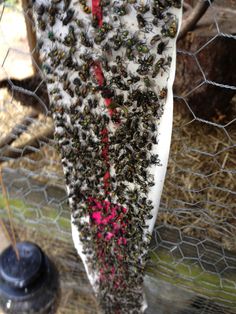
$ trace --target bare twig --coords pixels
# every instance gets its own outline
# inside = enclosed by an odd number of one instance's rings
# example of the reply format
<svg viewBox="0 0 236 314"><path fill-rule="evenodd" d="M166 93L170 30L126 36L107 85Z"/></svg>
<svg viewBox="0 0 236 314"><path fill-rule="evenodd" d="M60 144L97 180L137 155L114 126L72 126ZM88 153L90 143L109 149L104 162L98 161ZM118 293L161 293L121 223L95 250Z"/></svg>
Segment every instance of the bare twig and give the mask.
<svg viewBox="0 0 236 314"><path fill-rule="evenodd" d="M183 9L186 11L191 11L193 8L191 5L185 2L183 4Z"/></svg>
<svg viewBox="0 0 236 314"><path fill-rule="evenodd" d="M19 250L18 252L17 245L15 231L14 225L13 222L13 215L12 210L10 206L8 198L6 189L3 180L2 173L2 169L0 166L0 184L2 189L2 193L5 201L7 211L10 225L11 233L12 245L16 255L18 261L20 259ZM6 230L5 228L4 230Z"/></svg>
<svg viewBox="0 0 236 314"><path fill-rule="evenodd" d="M35 74L37 73L40 66L40 58L39 53L37 49L37 41L35 29L34 24L34 20L32 14L32 9L29 0L22 0L22 7L25 13L25 20L27 35L28 42L32 58L32 66Z"/></svg>
<svg viewBox="0 0 236 314"><path fill-rule="evenodd" d="M189 31L193 30L196 25L205 13L210 5L210 3L206 0L200 0L197 4L193 9L189 15L184 19L183 20L182 26L180 32L178 36L178 40L182 39ZM213 1L215 0L211 0L211 4Z"/></svg>
<svg viewBox="0 0 236 314"><path fill-rule="evenodd" d="M34 121L34 119L37 119L39 114L37 112L33 111L29 116L24 117L21 122L12 129L4 138L0 140L0 149L12 143L22 134L23 134Z"/></svg>
<svg viewBox="0 0 236 314"><path fill-rule="evenodd" d="M50 139L53 139L54 135L54 128L50 127L52 128L49 128L43 133L31 139L27 142L20 145L16 147L8 147L5 149L0 150L0 164L11 159L16 159L18 158L34 152L38 149L44 144L48 143Z"/></svg>

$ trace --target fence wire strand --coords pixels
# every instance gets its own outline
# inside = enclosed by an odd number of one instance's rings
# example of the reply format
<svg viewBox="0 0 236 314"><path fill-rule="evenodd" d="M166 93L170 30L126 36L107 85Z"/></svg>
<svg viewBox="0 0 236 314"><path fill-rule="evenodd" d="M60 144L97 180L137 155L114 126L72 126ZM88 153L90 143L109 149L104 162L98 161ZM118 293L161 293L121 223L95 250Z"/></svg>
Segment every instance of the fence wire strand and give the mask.
<svg viewBox="0 0 236 314"><path fill-rule="evenodd" d="M174 125L168 169L158 216L150 248L150 261L147 268L146 288L148 300L151 304L147 313L157 313L155 305L158 300L160 313L183 313L236 313L236 206L235 202L236 186L236 86L235 65L233 61L236 44L232 16L236 16L236 1L226 1L223 9L221 1L213 1L196 28L178 43L176 79L174 87ZM9 197L9 203L13 211L18 239L34 239L52 255L60 270L63 295L58 313L97 313L98 309L91 289L73 248L70 231L70 215L68 207L65 184L60 159L53 136L53 124L48 107L48 99L42 92L45 88L45 81L39 67L34 62L33 67L39 69L39 74L35 75L32 65L32 55L38 47L28 47L25 21L30 11L30 6L24 10L16 0L10 0L0 3L0 160L4 181ZM4 207L3 193L0 192L0 217L7 221L7 213ZM32 18L26 21L34 27ZM192 5L197 1L187 1Z"/></svg>

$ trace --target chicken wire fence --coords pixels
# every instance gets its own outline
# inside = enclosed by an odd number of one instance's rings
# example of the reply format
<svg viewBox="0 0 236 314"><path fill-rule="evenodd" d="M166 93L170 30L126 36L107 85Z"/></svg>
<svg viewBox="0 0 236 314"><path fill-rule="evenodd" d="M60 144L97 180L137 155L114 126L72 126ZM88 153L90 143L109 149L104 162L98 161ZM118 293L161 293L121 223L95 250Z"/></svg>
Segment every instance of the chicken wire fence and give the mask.
<svg viewBox="0 0 236 314"><path fill-rule="evenodd" d="M233 22L236 16L236 1L228 1L221 7L222 2L215 0L210 6L194 31L178 42L176 79L174 86L175 101L174 112L174 125L168 169L157 221L150 247L150 261L147 266L145 282L150 313L211 313L236 313L236 232L235 179L236 105L235 92L236 72L233 58L236 52L236 40ZM1 64L0 81L0 160L4 185L7 190L18 239L34 239L53 255L61 273L62 290L61 313L97 313L96 303L82 267L74 251L71 239L70 218L64 179L57 144L53 138L53 124L48 107L48 99L44 77L37 62L32 60L32 55L37 60L37 46L32 39L32 30L34 26L29 3L20 3L8 1L0 4L0 60ZM1 217L8 221L4 196L1 192L0 199ZM189 0L186 7L193 3Z"/></svg>

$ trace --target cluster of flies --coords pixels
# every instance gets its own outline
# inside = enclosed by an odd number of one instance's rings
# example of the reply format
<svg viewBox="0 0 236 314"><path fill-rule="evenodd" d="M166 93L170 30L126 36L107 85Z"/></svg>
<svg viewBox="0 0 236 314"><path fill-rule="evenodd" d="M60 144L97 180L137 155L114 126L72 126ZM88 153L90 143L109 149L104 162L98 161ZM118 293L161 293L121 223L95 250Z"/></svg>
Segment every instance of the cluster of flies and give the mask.
<svg viewBox="0 0 236 314"><path fill-rule="evenodd" d="M114 308L123 311L133 309L137 314L143 300L141 287L149 239L147 222L152 218L153 206L147 195L154 184L154 178L149 169L160 164L158 155L153 153L153 149L157 143L157 122L161 116L167 95L167 87L158 87L158 78L170 70L171 58L167 53L176 35L178 26L176 16L170 12L172 8L181 8L181 0L156 0L139 2L135 0L117 1L103 0L99 1L103 11L103 21L101 26L97 16L92 14L86 0L80 0L74 4L67 0L53 0L45 4L34 4L38 29L52 44L52 49L46 53L43 68L47 76L52 109L56 128L56 136L62 156L62 161L69 190L69 200L87 259L92 269L103 270L103 279L98 282L101 301L106 307L107 313L115 313ZM108 234L114 234L114 224L103 225L100 229L92 220L89 199L106 200L112 205L119 204L128 209L122 221L112 220L118 224L123 223L124 227L117 231L115 236L106 241ZM133 33L125 23L124 17L135 10L137 31ZM103 71L104 79L102 84L98 84L94 71L94 63L99 63ZM109 142L101 140L104 130L109 130L108 138ZM63 35L53 31L59 26L67 30ZM104 190L104 176L109 172L108 186ZM116 245L119 237L126 238L125 244ZM44 51L45 41L40 41L39 48ZM127 64L131 62L136 65L133 70ZM108 108L104 104L106 99L110 100ZM86 17L90 19L89 30ZM103 216L109 215L104 209ZM108 155L104 157L105 148ZM98 239L98 228L101 235ZM89 221L83 217L90 217ZM96 256L103 257L96 260ZM160 32L156 33L157 26Z"/></svg>

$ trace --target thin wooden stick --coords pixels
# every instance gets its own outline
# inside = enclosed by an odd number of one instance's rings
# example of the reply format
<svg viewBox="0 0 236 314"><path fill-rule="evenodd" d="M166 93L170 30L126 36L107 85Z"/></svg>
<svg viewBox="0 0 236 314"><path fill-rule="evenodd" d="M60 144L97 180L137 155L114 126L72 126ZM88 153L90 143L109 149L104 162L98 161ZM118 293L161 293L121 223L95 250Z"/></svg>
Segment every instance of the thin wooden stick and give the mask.
<svg viewBox="0 0 236 314"><path fill-rule="evenodd" d="M39 53L37 49L37 41L35 29L33 23L34 25L32 13L32 9L30 6L30 2L27 0L22 0L22 7L25 13L25 21L27 33L27 37L31 55L32 57L32 66L35 74L36 73L37 73L40 66L40 60Z"/></svg>
<svg viewBox="0 0 236 314"><path fill-rule="evenodd" d="M17 139L19 138L21 134L25 132L28 128L34 121L34 119L37 119L39 114L37 113L39 112L31 112L29 115L24 117L21 122L12 129L4 138L0 140L0 149L10 145Z"/></svg>
<svg viewBox="0 0 236 314"><path fill-rule="evenodd" d="M13 219L12 210L11 210L5 186L3 182L2 172L2 168L0 166L0 182L2 189L3 196L5 200L7 210L10 226L11 231L12 235L12 237L10 237L12 241L13 248L16 254L16 256L18 260L20 259L19 252L16 245L15 228L14 230ZM5 227L4 229L6 229Z"/></svg>
<svg viewBox="0 0 236 314"><path fill-rule="evenodd" d="M0 219L0 226L3 231L3 233L5 236L7 242L9 242L9 244L12 244L12 240L6 227L2 219ZM0 250L2 250L2 242L1 240L1 245Z"/></svg>
<svg viewBox="0 0 236 314"><path fill-rule="evenodd" d="M182 39L189 31L193 30L196 25L205 13L209 7L210 5L210 3L207 1L200 0L196 5L190 12L190 13L187 17L183 19L183 22L178 36L178 40ZM211 4L212 3L214 0L211 0Z"/></svg>

